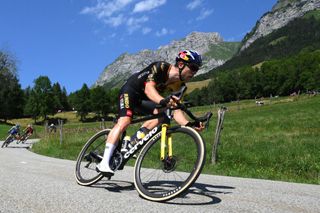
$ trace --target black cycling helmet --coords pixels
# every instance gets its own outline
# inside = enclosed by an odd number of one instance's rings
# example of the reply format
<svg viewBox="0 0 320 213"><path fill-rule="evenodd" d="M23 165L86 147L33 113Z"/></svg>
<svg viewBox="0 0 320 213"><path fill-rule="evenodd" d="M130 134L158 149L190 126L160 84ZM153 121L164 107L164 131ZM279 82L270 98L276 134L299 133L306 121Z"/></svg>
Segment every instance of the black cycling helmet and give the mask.
<svg viewBox="0 0 320 213"><path fill-rule="evenodd" d="M194 64L198 66L200 68L202 65L202 59L201 55L197 52L192 50L184 50L179 52L177 57L176 58L176 62L181 61L182 61L188 64Z"/></svg>
<svg viewBox="0 0 320 213"><path fill-rule="evenodd" d="M176 62L181 61L185 64L182 68L179 68L179 77L181 81L184 81L181 74L185 66L188 66L193 73L195 74L199 69L202 65L202 59L201 55L197 52L192 50L184 50L179 52L177 57L176 58Z"/></svg>

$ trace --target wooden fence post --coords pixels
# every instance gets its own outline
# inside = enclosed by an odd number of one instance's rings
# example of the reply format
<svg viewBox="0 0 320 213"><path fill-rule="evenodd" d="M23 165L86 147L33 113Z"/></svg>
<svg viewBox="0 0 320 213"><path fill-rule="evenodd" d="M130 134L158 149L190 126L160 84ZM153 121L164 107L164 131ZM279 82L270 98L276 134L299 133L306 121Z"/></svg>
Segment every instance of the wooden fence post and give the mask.
<svg viewBox="0 0 320 213"><path fill-rule="evenodd" d="M47 134L49 132L48 127L48 122L47 119L44 123L45 134Z"/></svg>
<svg viewBox="0 0 320 213"><path fill-rule="evenodd" d="M100 125L100 129L105 129L106 128L105 125L105 119L103 118L102 117Z"/></svg>
<svg viewBox="0 0 320 213"><path fill-rule="evenodd" d="M220 107L220 109L218 111L218 115L217 124L216 128L214 141L212 149L212 157L211 162L212 164L216 164L217 162L217 156L218 146L220 143L220 137L221 131L223 128L223 124L225 111L228 109L225 107Z"/></svg>
<svg viewBox="0 0 320 213"><path fill-rule="evenodd" d="M59 126L60 140L60 145L62 145L63 139L63 130L62 132L63 128L63 120L59 119L58 122Z"/></svg>

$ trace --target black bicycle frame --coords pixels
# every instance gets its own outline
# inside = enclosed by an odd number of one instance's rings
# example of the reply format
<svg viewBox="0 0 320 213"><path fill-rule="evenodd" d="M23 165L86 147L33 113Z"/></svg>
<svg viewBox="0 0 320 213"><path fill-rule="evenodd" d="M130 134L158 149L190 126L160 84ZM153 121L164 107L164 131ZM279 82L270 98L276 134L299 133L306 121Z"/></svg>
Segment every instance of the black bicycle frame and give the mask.
<svg viewBox="0 0 320 213"><path fill-rule="evenodd" d="M167 109L167 110L158 114L153 115L149 115L142 118L132 120L131 124L139 123L145 121L154 119L159 118L163 118L164 120L158 125L151 130L129 150L123 154L123 160L119 167L120 168L122 168L133 155L143 147L150 141L150 138L152 141L158 139L158 137L153 137L156 135L160 132L163 124L167 124L170 125L173 110L171 109ZM121 138L121 142L126 134L126 131L124 131L122 136ZM119 148L121 147L121 143L120 142L119 144Z"/></svg>

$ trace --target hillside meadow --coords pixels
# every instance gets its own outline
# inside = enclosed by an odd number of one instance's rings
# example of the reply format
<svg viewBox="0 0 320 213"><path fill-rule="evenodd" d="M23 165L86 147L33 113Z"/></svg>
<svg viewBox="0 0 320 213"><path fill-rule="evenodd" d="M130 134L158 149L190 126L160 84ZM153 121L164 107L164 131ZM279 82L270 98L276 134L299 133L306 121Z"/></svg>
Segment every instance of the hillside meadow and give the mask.
<svg viewBox="0 0 320 213"><path fill-rule="evenodd" d="M256 178L294 182L320 184L320 96L301 95L293 97L283 97L263 100L264 104L260 106L256 105L255 100L247 100L225 104L228 109L225 115L224 127L221 134L221 142L218 148L218 164L211 165L211 151L217 119L217 111L220 105L197 107L191 108L198 116L210 110L215 113L208 130L201 133L207 145L207 161L202 173L210 174ZM75 160L84 143L96 132L102 128L102 122L79 123L74 114L69 113L57 114L56 117L67 118L68 122L63 126L63 140L61 145L59 132L47 134L42 126L36 126L37 137L41 137L41 142L33 146L32 151L41 154L61 158ZM6 132L11 126L0 124L0 136L1 140L5 138ZM23 125L31 121L18 119L10 121L14 123L19 122ZM130 135L140 126L136 125L129 130ZM113 124L106 121L105 126L109 129ZM129 165L133 165L133 161L129 161Z"/></svg>

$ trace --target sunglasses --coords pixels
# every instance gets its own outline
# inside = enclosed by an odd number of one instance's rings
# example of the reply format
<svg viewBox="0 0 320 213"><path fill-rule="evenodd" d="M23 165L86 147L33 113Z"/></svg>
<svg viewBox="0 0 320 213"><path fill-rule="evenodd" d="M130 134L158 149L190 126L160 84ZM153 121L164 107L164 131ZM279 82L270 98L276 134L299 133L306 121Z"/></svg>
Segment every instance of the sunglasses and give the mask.
<svg viewBox="0 0 320 213"><path fill-rule="evenodd" d="M199 70L199 66L196 64L189 64L187 65L192 72L195 73Z"/></svg>

